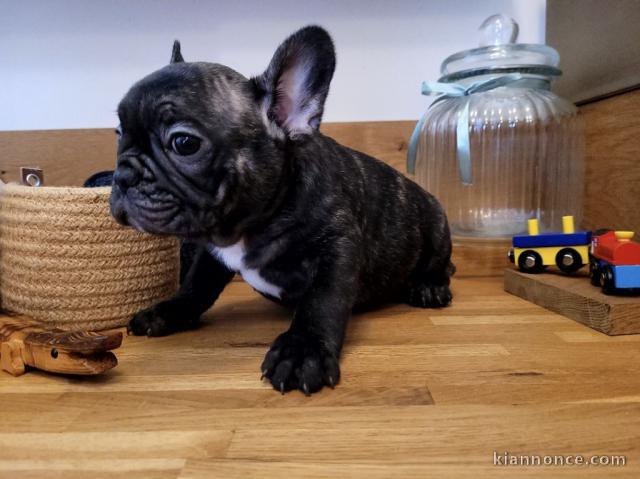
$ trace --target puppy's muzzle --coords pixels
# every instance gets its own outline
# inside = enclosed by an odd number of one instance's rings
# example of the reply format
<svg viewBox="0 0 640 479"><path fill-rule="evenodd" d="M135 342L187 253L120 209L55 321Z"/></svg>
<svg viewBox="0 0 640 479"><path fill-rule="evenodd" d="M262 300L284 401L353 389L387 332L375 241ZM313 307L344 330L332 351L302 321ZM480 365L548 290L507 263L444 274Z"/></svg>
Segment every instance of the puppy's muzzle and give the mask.
<svg viewBox="0 0 640 479"><path fill-rule="evenodd" d="M113 175L113 187L110 200L110 207L112 215L118 223L126 226L129 225L128 216L124 203L126 195L128 189L134 187L140 183L142 176L142 172L136 166L135 162L126 157L121 157L118 161L117 167Z"/></svg>
<svg viewBox="0 0 640 479"><path fill-rule="evenodd" d="M113 180L115 185L119 187L124 192L129 188L137 185L140 181L142 177L142 174L140 170L134 166L130 160L125 158L119 161L117 168L114 173Z"/></svg>
<svg viewBox="0 0 640 479"><path fill-rule="evenodd" d="M128 217L125 209L122 198L122 194L120 190L115 186L114 187L111 192L110 201L110 210L112 215L116 222L124 226L129 226Z"/></svg>

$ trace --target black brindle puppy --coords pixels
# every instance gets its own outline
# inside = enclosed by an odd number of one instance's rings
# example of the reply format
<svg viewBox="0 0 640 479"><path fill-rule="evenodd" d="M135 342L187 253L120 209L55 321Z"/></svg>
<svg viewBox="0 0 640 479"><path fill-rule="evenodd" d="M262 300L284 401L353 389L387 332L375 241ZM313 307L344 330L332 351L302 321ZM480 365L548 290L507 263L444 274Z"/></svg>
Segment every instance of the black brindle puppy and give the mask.
<svg viewBox="0 0 640 479"><path fill-rule="evenodd" d="M262 365L262 372L278 391L300 389L307 394L339 382L339 358L352 309L386 301L401 301L417 307L441 307L451 302L450 279L453 271L450 234L444 211L435 198L382 162L340 145L318 131L335 65L334 45L326 30L313 26L300 29L278 48L265 73L250 80L224 65L197 62L185 64L176 41L170 64L134 84L117 108L120 119L118 157L111 203L112 214L121 223L151 233L174 235L198 245L197 256L177 296L136 315L129 325L134 334L160 336L193 327L237 272L262 295L295 309L292 326L274 341Z"/></svg>

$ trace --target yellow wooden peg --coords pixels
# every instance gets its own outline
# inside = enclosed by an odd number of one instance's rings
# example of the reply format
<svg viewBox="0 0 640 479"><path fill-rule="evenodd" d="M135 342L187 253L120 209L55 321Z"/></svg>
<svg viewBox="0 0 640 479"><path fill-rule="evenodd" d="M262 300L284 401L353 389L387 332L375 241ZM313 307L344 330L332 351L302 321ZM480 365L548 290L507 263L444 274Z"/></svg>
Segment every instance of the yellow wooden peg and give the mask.
<svg viewBox="0 0 640 479"><path fill-rule="evenodd" d="M571 234L575 233L574 219L573 216L568 215L570 216L562 216L563 233L567 234Z"/></svg>
<svg viewBox="0 0 640 479"><path fill-rule="evenodd" d="M634 235L634 231L626 231L618 230L614 232L616 239L622 242L626 242L631 241Z"/></svg>

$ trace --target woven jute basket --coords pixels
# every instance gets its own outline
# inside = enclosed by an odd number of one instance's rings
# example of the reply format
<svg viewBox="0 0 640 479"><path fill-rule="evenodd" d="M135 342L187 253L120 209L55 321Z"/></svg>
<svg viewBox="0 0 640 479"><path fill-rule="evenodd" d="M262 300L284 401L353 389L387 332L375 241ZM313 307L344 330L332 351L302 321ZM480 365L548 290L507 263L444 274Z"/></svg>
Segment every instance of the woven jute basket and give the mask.
<svg viewBox="0 0 640 479"><path fill-rule="evenodd" d="M179 243L174 239L144 234L117 224L110 215L108 201L111 188L30 187L7 183L0 190L0 298L3 309L27 315L54 327L69 330L98 330L125 325L135 313L171 295L178 287L179 263Z"/></svg>

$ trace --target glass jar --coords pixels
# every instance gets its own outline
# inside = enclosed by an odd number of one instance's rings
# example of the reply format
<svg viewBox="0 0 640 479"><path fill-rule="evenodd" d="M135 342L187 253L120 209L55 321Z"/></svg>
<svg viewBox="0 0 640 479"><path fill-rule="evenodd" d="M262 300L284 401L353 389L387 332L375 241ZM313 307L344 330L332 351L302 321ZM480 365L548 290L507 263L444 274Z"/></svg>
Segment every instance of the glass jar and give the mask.
<svg viewBox="0 0 640 479"><path fill-rule="evenodd" d="M558 52L544 45L514 43L518 30L517 24L508 17L497 15L486 20L481 27L482 36L481 47L457 53L447 58L441 66L442 77L438 83L424 83L423 94L440 93L417 125L409 148L408 169L410 173L415 169L416 181L440 200L446 210L453 235L501 238L525 232L528 219L537 218L543 230L561 230L562 215L573 215L579 224L582 214L582 204L584 165L583 124L575 106L550 91L550 81L560 74Z"/></svg>

